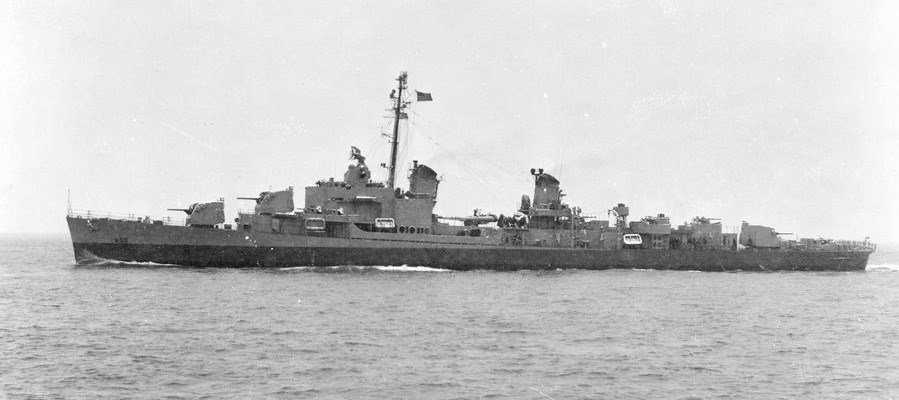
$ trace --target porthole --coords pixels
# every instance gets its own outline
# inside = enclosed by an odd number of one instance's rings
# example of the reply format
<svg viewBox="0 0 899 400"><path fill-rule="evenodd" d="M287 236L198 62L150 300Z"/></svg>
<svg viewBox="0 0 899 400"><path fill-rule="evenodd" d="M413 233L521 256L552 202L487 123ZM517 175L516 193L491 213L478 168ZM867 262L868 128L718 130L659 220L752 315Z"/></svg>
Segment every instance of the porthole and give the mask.
<svg viewBox="0 0 899 400"><path fill-rule="evenodd" d="M406 227L404 226L400 226L399 229L399 233L405 233L406 231Z"/></svg>

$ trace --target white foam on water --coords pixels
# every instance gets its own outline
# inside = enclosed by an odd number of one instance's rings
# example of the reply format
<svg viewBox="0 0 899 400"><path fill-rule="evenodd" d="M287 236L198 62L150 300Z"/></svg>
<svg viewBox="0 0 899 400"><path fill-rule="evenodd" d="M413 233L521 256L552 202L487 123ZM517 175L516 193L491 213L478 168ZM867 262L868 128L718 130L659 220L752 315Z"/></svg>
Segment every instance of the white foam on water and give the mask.
<svg viewBox="0 0 899 400"><path fill-rule="evenodd" d="M886 263L881 264L868 264L866 267L866 271L887 271L894 272L899 271L899 265Z"/></svg>
<svg viewBox="0 0 899 400"><path fill-rule="evenodd" d="M446 269L426 267L420 266L411 266L403 265L401 266L373 266L372 268L380 271L399 272L451 272L451 270Z"/></svg>
<svg viewBox="0 0 899 400"><path fill-rule="evenodd" d="M447 269L434 268L419 266L410 266L406 265L398 266L365 266L343 265L337 265L335 266L323 266L319 267L305 266L288 267L278 268L281 271L309 271L328 272L332 271L337 272L361 272L372 271L395 272L452 272Z"/></svg>
<svg viewBox="0 0 899 400"><path fill-rule="evenodd" d="M180 265L176 264L170 264L151 262L141 262L132 261L128 262L123 262L123 263L128 265L147 266L168 267L180 267Z"/></svg>
<svg viewBox="0 0 899 400"><path fill-rule="evenodd" d="M151 262L125 261L112 259L94 258L95 259L86 260L78 263L79 266L113 266L156 267L181 267L181 265L175 264L170 264Z"/></svg>
<svg viewBox="0 0 899 400"><path fill-rule="evenodd" d="M174 264L167 264L151 262L125 261L100 257L85 249L84 254L87 258L75 264L79 266L134 266L157 267L180 267L180 265Z"/></svg>
<svg viewBox="0 0 899 400"><path fill-rule="evenodd" d="M277 269L281 271L308 270L313 268L315 267L303 266L297 266L295 267L287 267L279 268Z"/></svg>

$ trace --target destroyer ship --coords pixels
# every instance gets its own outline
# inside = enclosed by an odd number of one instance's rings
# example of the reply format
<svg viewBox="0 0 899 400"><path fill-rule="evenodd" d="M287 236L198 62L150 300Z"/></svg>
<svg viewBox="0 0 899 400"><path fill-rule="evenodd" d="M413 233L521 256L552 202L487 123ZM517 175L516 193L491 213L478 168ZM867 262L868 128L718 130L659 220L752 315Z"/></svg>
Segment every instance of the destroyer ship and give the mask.
<svg viewBox="0 0 899 400"><path fill-rule="evenodd" d="M658 214L629 222L629 207L622 203L613 204L604 220L586 215L581 208L564 203L560 181L542 168L532 168L533 195L522 195L519 208L497 215L477 210L468 216L446 217L434 214L440 180L435 170L414 160L408 176L408 188L402 188L396 183L400 121L407 117L406 109L413 100L431 101L431 94L408 90L406 72L401 73L390 96L393 124L387 182L376 182L359 148L351 147L351 162L341 179L322 180L304 189L304 207L295 208L293 187L277 191L262 191L258 196L238 199L256 201L253 211L239 212L233 223L226 223L223 199L174 210L188 214L184 222L165 218L138 217L99 212L68 210L67 219L77 264L106 260L202 267L273 268L305 266L420 266L453 270L592 269L626 268L705 271L864 270L875 245L867 239L855 241L805 238L789 240L773 228L744 222L739 230L725 232L719 219L696 217L690 222L674 227L669 216Z"/></svg>

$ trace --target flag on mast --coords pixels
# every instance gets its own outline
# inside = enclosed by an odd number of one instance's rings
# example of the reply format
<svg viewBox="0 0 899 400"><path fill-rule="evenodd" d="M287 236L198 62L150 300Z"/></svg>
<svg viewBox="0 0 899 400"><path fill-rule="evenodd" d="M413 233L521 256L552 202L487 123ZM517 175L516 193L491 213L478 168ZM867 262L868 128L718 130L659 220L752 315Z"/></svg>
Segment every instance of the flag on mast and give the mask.
<svg viewBox="0 0 899 400"><path fill-rule="evenodd" d="M427 93L418 91L416 89L417 101L433 101L431 93Z"/></svg>
<svg viewBox="0 0 899 400"><path fill-rule="evenodd" d="M359 160L360 164L365 162L365 157L361 155L361 150L355 146L351 146L351 150L350 159L354 159Z"/></svg>

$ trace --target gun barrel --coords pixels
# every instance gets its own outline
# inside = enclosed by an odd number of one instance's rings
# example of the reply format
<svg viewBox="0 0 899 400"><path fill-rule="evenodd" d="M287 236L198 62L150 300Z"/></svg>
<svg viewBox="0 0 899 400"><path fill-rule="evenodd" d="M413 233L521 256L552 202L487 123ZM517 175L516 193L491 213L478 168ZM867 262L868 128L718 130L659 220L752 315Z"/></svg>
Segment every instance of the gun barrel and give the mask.
<svg viewBox="0 0 899 400"><path fill-rule="evenodd" d="M242 200L257 200L260 198L258 197L237 197L237 199Z"/></svg>

